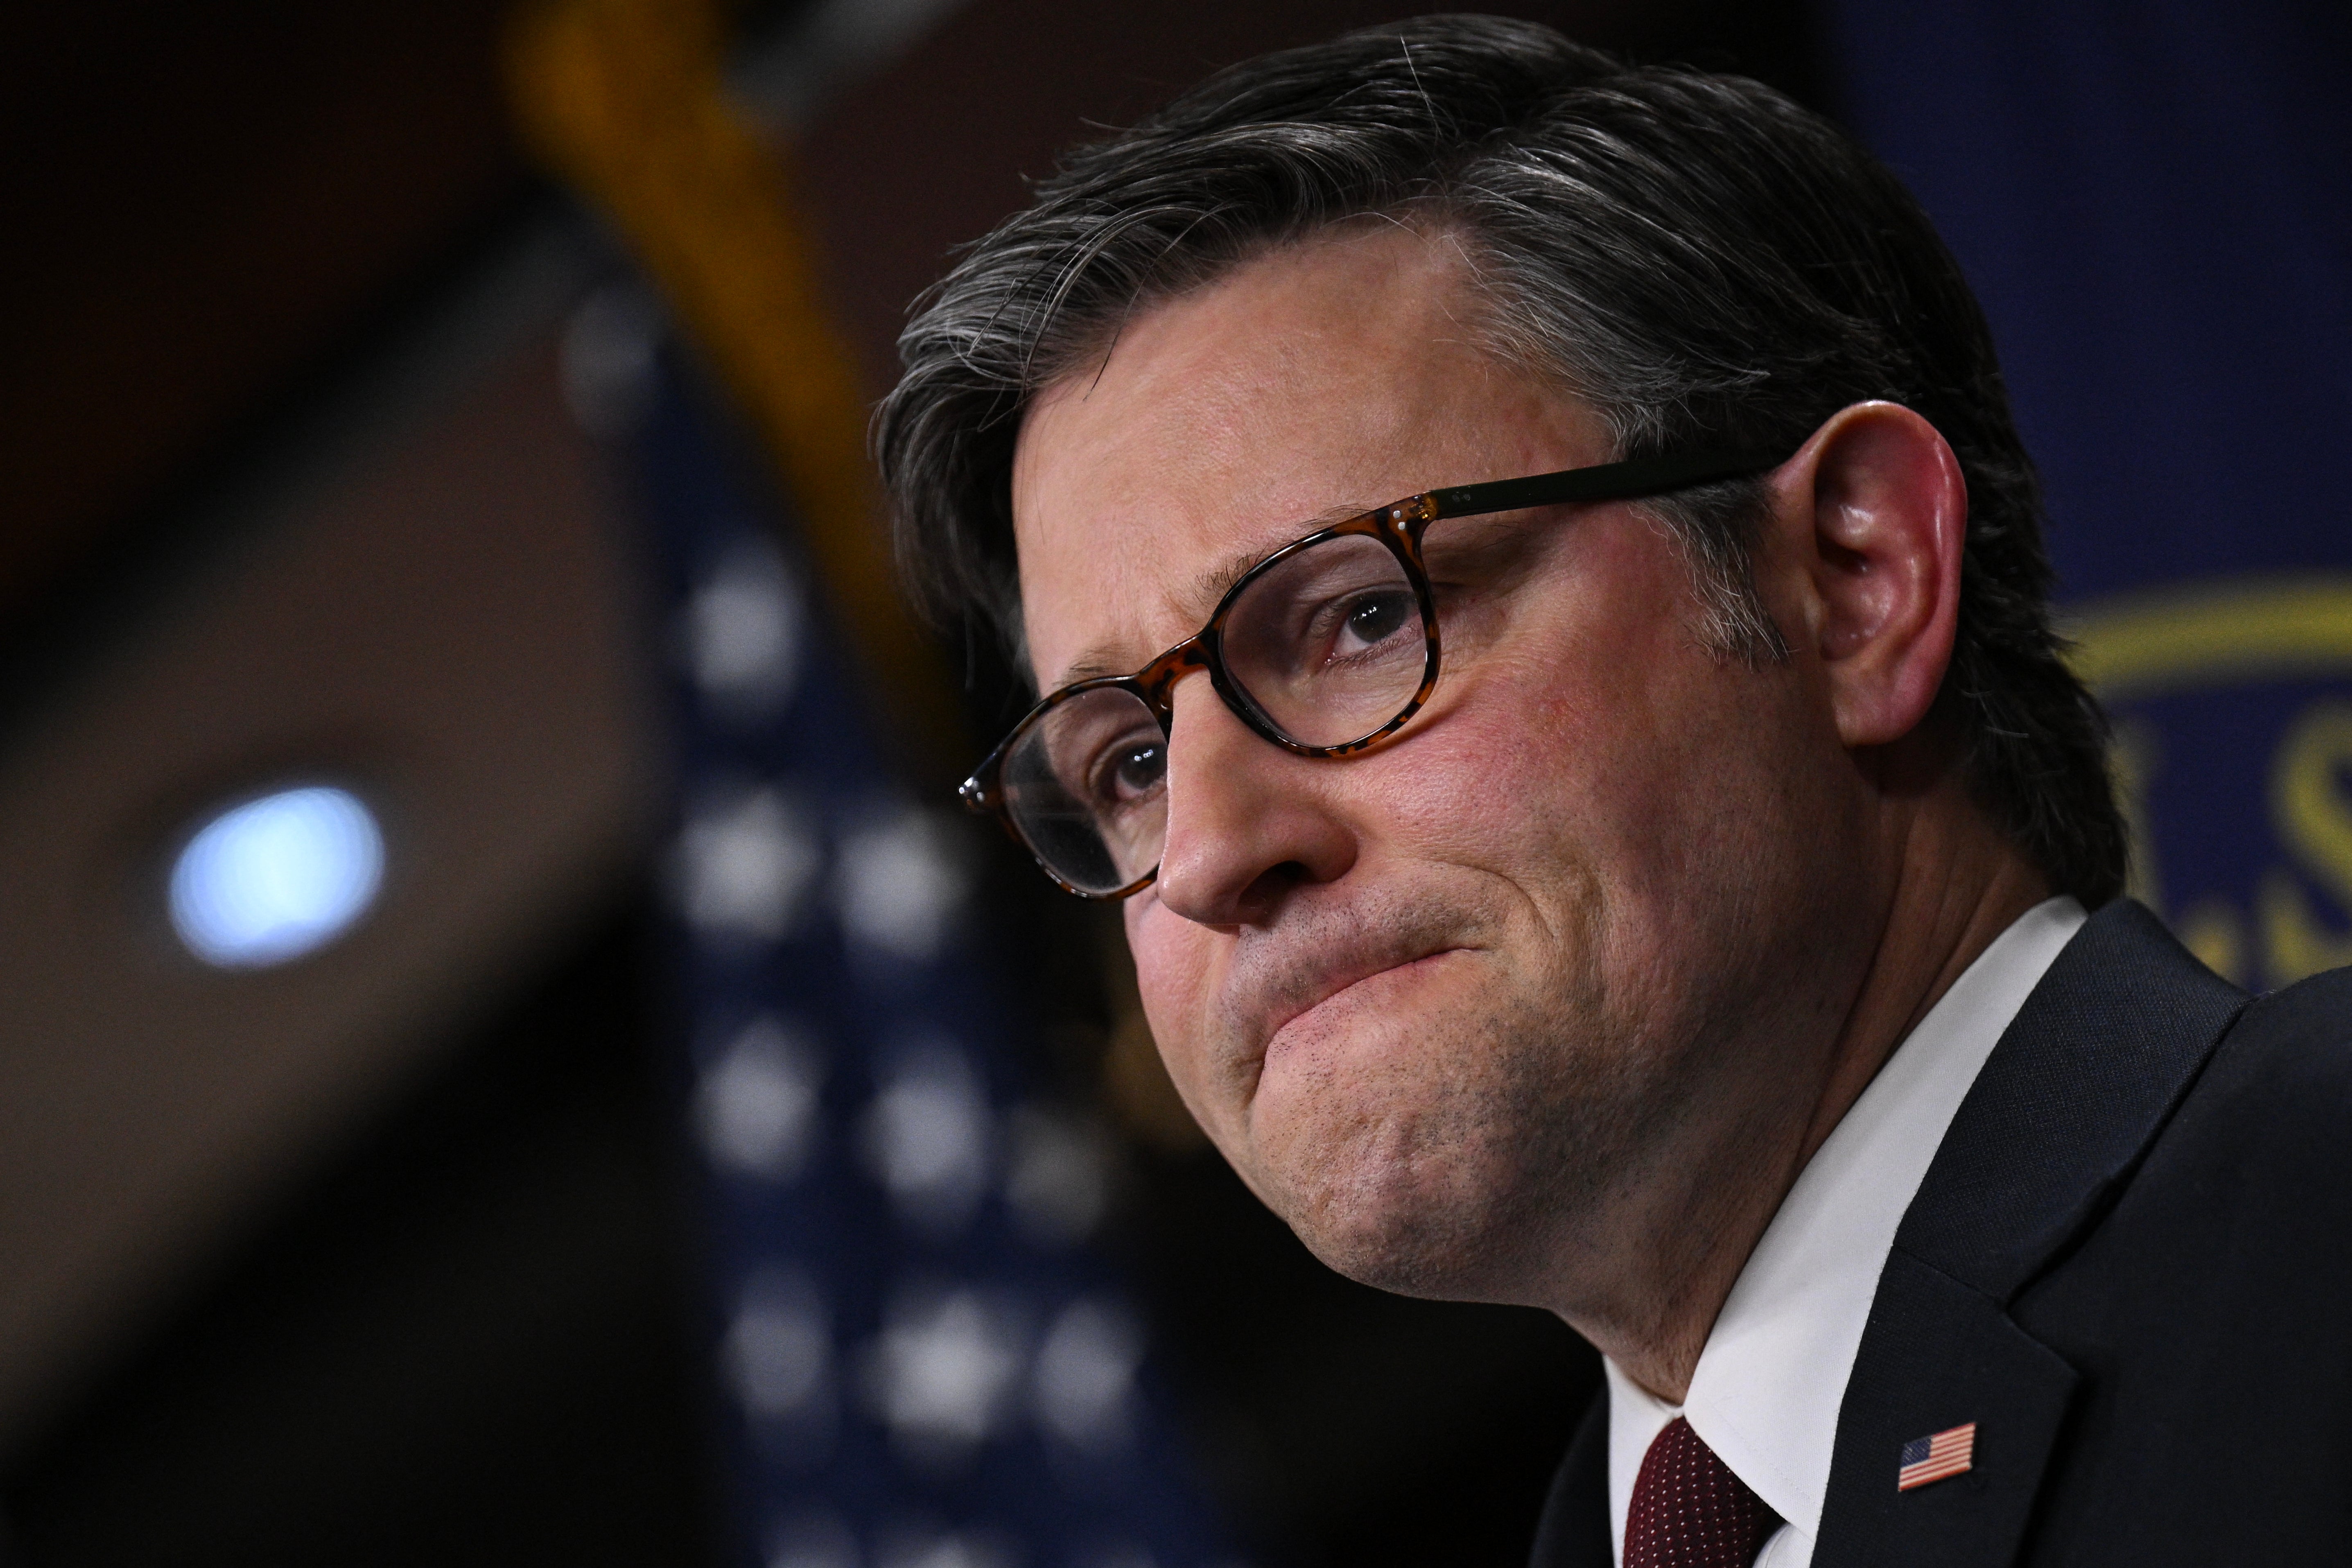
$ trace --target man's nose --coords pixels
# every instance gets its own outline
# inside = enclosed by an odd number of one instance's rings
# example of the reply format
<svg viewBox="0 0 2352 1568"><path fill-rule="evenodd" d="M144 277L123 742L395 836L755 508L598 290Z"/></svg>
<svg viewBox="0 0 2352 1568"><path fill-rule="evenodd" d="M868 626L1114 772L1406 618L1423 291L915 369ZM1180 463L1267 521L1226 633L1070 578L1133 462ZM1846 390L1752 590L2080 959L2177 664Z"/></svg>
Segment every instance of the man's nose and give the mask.
<svg viewBox="0 0 2352 1568"><path fill-rule="evenodd" d="M1160 902L1187 920L1217 927L1255 923L1270 919L1292 887L1339 879L1354 863L1356 835L1325 798L1335 779L1316 775L1344 765L1295 756L1255 734L1225 706L1206 679L1190 679L1177 688L1168 757L1166 838L1155 890Z"/></svg>

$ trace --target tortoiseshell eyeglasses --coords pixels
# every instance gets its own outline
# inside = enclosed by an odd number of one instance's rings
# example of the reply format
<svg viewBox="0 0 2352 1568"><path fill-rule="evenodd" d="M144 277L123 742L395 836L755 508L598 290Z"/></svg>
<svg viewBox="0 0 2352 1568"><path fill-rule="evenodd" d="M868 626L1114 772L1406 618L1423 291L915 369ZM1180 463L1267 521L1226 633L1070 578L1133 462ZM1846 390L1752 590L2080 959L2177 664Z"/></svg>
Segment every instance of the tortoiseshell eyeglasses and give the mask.
<svg viewBox="0 0 2352 1568"><path fill-rule="evenodd" d="M1056 884L1086 899L1124 899L1149 885L1157 874L1166 831L1165 760L1177 682L1203 668L1224 705L1258 736L1301 757L1335 758L1367 751L1398 732L1430 699L1442 668L1438 612L1422 547L1427 529L1438 521L1560 504L1640 499L1770 470L1787 455L1714 451L1625 461L1424 492L1308 533L1262 559L1227 590L1203 628L1130 675L1087 679L1055 690L1034 706L959 791L970 809L996 813Z"/></svg>

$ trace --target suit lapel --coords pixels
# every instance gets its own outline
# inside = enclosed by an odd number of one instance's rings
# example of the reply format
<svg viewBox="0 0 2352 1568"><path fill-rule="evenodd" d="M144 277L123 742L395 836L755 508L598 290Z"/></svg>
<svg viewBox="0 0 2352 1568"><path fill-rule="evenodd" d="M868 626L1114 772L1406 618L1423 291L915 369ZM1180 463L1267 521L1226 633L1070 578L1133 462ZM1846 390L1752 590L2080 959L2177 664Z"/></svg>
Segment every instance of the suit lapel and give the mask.
<svg viewBox="0 0 2352 1568"><path fill-rule="evenodd" d="M1957 1114L1897 1234L1844 1394L1814 1563L1821 1568L1899 1563L1908 1568L2002 1568L2017 1556L2038 1486L2079 1378L2074 1368L2017 1327L2009 1306L2111 1205L2247 997L2204 969L2139 905L2121 900L2097 914L2060 955L2000 1040ZM1906 1443L1975 1422L1973 1466L1967 1473L1898 1492L1899 1453Z"/></svg>
<svg viewBox="0 0 2352 1568"><path fill-rule="evenodd" d="M1608 1467L1609 1394L1605 1385L1595 1394L1571 1443L1566 1459L1555 1476L1538 1529L1530 1568L1612 1568L1614 1550L1609 1502Z"/></svg>
<svg viewBox="0 0 2352 1568"><path fill-rule="evenodd" d="M2073 1368L2014 1325L1999 1303L1898 1250L1888 1260L1843 1405L1814 1562L1816 1568L1900 1563L1908 1568L2001 1568L2014 1559L2034 1494L2078 1378ZM1900 1451L1906 1443L1970 1423L1976 1426L1971 1470L1906 1491L1896 1489Z"/></svg>

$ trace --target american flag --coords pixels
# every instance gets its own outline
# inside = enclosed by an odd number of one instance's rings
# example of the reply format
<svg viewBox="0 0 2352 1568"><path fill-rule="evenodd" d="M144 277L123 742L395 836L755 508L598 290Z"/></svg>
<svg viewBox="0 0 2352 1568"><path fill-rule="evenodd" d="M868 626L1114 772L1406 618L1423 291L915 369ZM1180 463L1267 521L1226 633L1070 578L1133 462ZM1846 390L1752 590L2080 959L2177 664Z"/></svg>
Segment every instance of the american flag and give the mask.
<svg viewBox="0 0 2352 1568"><path fill-rule="evenodd" d="M1015 1047L1023 1017L997 991L976 942L955 824L908 796L886 769L848 651L830 632L807 561L766 515L758 482L645 298L620 285L583 308L566 346L566 377L584 423L609 435L632 480L667 649L681 808L671 879L715 1341L743 1568L1218 1568L1233 1563L1160 1396L1146 1323L1094 1245L1110 1190L1106 1137L1083 1109L1040 1097Z"/></svg>
<svg viewBox="0 0 2352 1568"><path fill-rule="evenodd" d="M1899 1451L1898 1491L1906 1491L1971 1469L1976 1423L1969 1423L1906 1442Z"/></svg>

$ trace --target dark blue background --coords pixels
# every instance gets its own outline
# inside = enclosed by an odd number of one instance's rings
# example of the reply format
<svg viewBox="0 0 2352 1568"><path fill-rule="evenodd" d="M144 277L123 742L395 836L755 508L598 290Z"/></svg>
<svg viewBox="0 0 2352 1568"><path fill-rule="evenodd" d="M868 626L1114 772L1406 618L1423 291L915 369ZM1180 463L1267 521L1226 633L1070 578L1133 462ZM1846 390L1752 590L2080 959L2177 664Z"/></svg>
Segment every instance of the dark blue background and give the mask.
<svg viewBox="0 0 2352 1568"><path fill-rule="evenodd" d="M2047 482L2054 552L2070 599L2218 574L2352 566L2345 465L2352 447L2352 10L2338 1L1971 0L1967 4L1833 0L1830 28L1847 121L1920 195L1969 275L1992 322L2021 426Z"/></svg>
<svg viewBox="0 0 2352 1568"><path fill-rule="evenodd" d="M2116 597L2158 589L2192 605L2200 589L2253 577L2341 584L2345 636L2334 664L2250 671L2218 686L2191 671L2172 689L2138 690L2115 705L2141 840L2137 887L2214 964L2247 984L2284 984L2305 969L2263 935L2263 890L2287 878L2328 935L2352 923L2337 892L2352 877L2281 833L2272 800L2283 744L2307 718L2352 693L2352 521L2344 470L2352 430L2352 5L2268 0L1972 0L1969 5L1832 0L1825 17L1846 120L1920 195L1976 287L1995 332L2020 423L2046 482L2053 552L2072 623L2090 640ZM2335 813L2352 821L2352 756L2332 772Z"/></svg>

